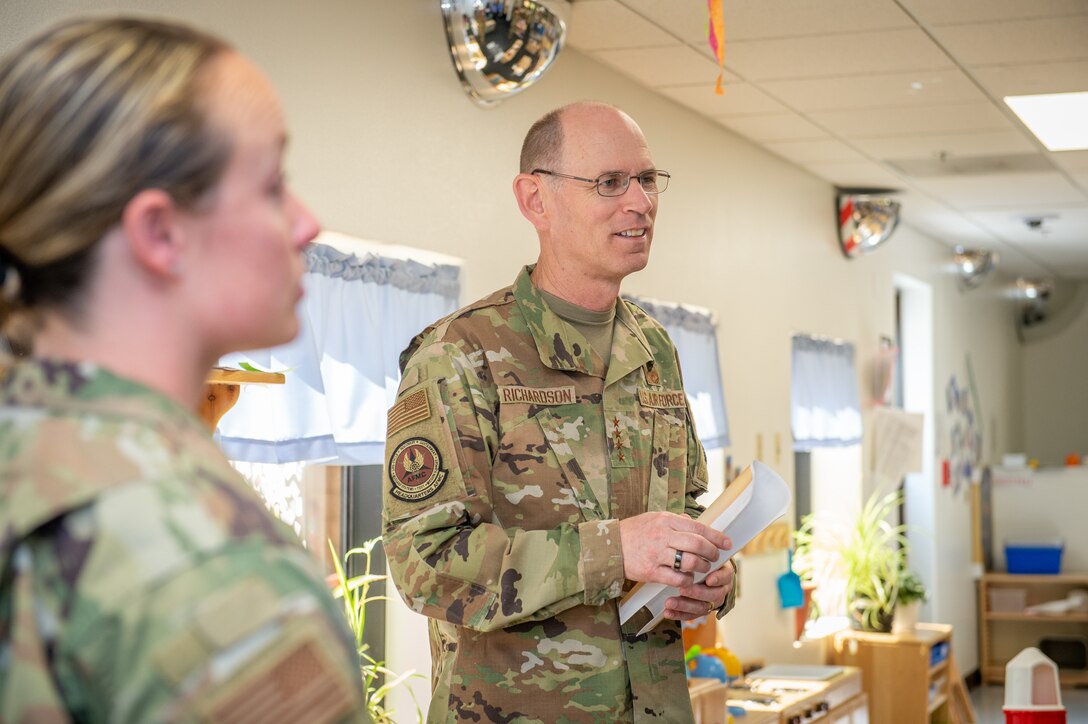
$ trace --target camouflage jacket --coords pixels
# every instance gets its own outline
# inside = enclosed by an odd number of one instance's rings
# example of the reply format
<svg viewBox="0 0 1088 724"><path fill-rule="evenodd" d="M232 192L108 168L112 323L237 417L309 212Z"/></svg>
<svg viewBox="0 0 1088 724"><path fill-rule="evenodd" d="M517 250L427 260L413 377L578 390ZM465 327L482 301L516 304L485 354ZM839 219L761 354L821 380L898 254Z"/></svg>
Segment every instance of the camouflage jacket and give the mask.
<svg viewBox="0 0 1088 724"><path fill-rule="evenodd" d="M27 722L296 721L365 720L357 655L343 617L295 535L266 511L258 497L229 465L198 419L163 396L90 365L27 361L7 370L0 385L0 721L10 724Z"/></svg>
<svg viewBox="0 0 1088 724"><path fill-rule="evenodd" d="M692 424L674 349L663 328L632 303L618 304L610 360L601 360L580 333L550 310L530 280L528 266L512 285L438 322L416 338L402 356L404 373L396 405L390 410L384 502L385 546L393 577L409 606L430 618L433 690L429 721L454 720L547 722L692 721L679 623L667 620L647 635L635 635L648 618L639 615L621 627L616 606L625 586L618 520L652 509L697 515L703 510L694 499L706 489L705 456Z"/></svg>

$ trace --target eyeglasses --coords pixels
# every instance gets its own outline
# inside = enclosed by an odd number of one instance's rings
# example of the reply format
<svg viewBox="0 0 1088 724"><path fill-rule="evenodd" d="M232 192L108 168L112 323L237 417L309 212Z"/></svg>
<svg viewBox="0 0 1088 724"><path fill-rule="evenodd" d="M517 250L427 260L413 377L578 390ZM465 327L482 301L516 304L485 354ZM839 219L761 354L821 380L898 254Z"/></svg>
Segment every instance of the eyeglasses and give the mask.
<svg viewBox="0 0 1088 724"><path fill-rule="evenodd" d="M655 195L665 191L671 177L668 172L652 169L633 176L622 172L612 172L603 174L595 179L574 176L541 169L533 169L532 174L540 174L580 181L586 183L593 184L598 194L604 197L614 197L623 195L627 191L632 178L637 178L644 192L651 195Z"/></svg>

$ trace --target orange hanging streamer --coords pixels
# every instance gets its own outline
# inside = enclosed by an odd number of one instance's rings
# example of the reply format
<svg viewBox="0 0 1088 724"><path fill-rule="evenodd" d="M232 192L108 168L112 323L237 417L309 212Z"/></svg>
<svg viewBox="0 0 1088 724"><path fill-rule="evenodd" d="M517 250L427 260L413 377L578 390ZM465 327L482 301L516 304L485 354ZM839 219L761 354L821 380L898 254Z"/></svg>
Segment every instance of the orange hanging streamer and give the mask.
<svg viewBox="0 0 1088 724"><path fill-rule="evenodd" d="M724 72L724 17L722 5L722 0L707 0L709 14L708 29L708 42L720 66ZM723 84L723 72L719 72L716 83L715 91L716 95L724 95Z"/></svg>

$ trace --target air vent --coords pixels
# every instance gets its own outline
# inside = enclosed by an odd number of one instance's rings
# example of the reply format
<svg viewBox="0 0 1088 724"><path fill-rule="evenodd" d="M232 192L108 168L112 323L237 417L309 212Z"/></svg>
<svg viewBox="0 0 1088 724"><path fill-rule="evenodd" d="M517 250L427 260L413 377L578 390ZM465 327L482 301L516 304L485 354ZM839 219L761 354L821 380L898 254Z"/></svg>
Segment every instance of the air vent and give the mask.
<svg viewBox="0 0 1088 724"><path fill-rule="evenodd" d="M1013 154L1011 155L963 157L950 156L924 159L889 160L885 162L906 176L916 178L962 176L981 176L985 175L1053 171L1054 167L1047 158L1039 154Z"/></svg>

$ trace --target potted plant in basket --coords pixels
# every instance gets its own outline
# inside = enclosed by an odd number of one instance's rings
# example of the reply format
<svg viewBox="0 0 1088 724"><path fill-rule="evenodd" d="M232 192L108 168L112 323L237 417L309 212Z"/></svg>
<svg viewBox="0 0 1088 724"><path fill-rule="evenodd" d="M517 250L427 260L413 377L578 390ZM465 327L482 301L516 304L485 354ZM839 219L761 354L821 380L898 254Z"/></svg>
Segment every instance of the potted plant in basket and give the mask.
<svg viewBox="0 0 1088 724"><path fill-rule="evenodd" d="M849 615L853 625L863 630L889 632L900 593L908 546L905 526L889 523L887 519L902 501L902 494L896 491L879 498L875 493L864 505L861 512L852 523L841 525L822 517L806 516L800 529L794 533L797 547L794 563L794 570L814 583L823 592L821 610L843 610Z"/></svg>

